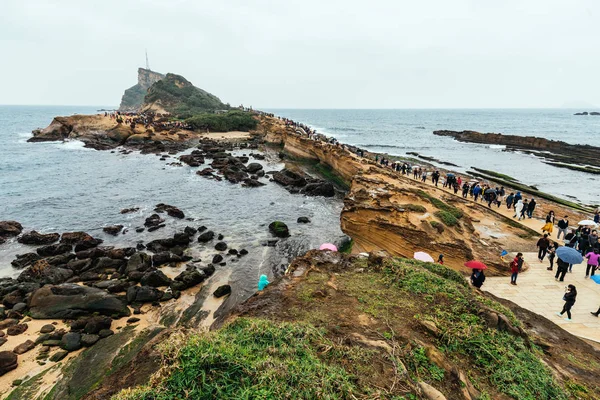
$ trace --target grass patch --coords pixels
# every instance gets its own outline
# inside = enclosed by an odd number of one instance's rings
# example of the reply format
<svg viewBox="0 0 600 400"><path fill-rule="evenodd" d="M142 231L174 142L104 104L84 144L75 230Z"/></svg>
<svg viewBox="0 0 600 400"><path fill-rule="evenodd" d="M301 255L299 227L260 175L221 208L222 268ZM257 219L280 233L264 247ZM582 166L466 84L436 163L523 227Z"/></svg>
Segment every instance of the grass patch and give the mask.
<svg viewBox="0 0 600 400"><path fill-rule="evenodd" d="M420 205L414 204L403 204L399 206L399 207L411 212L425 213L427 211L425 207Z"/></svg>
<svg viewBox="0 0 600 400"><path fill-rule="evenodd" d="M275 323L258 319L239 318L219 331L189 337L183 346L167 355L168 376L156 386L147 386L124 392L116 396L116 400L216 399L335 399L359 397L362 390L358 388L355 378L335 363L345 360L349 362L362 362L367 355L336 345L326 338L324 331L308 325L293 323ZM326 348L330 349L324 357L318 355Z"/></svg>
<svg viewBox="0 0 600 400"><path fill-rule="evenodd" d="M560 168L564 168L582 172L594 174L600 174L600 169L592 167L587 166L583 167L574 165L566 164L551 162L545 162L546 164L554 166Z"/></svg>
<svg viewBox="0 0 600 400"><path fill-rule="evenodd" d="M474 170L485 174L489 176L499 178L508 181L514 182L518 181L518 180L510 176L493 171L472 167L470 167Z"/></svg>
<svg viewBox="0 0 600 400"><path fill-rule="evenodd" d="M439 232L437 233L443 233L445 229L443 224L436 221L430 221L430 225L435 229Z"/></svg>
<svg viewBox="0 0 600 400"><path fill-rule="evenodd" d="M436 198L421 190L418 190L417 193L419 196L428 200L438 209L441 211L444 211L451 214L455 219L459 219L463 217L463 212L457 208L447 204L441 200Z"/></svg>
<svg viewBox="0 0 600 400"><path fill-rule="evenodd" d="M455 226L458 224L458 220L452 213L442 210L438 211L433 214L442 221L444 225L445 225L449 227Z"/></svg>
<svg viewBox="0 0 600 400"><path fill-rule="evenodd" d="M205 113L198 114L184 120L196 130L206 131L207 130L215 132L242 131L249 131L256 128L258 122L251 113L238 110L234 110L223 114Z"/></svg>
<svg viewBox="0 0 600 400"><path fill-rule="evenodd" d="M443 381L444 377L445 371L434 364L430 361L426 354L425 348L421 346L417 346L410 350L410 351L406 357L407 361L407 367L412 374L414 380L437 381Z"/></svg>

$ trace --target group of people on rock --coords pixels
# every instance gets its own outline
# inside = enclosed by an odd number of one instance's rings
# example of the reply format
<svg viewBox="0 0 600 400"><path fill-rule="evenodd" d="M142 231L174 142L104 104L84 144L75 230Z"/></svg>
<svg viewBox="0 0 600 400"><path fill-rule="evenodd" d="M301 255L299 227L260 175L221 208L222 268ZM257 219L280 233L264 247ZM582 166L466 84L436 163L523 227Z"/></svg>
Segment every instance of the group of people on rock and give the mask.
<svg viewBox="0 0 600 400"><path fill-rule="evenodd" d="M145 112L141 113L116 111L111 113L105 111L104 116L108 118L113 119L119 124L129 125L133 130L139 125L143 125L145 129L154 128L154 130L159 132L165 130L177 129L180 130L193 130L192 126L182 121L169 120L167 116L151 112Z"/></svg>

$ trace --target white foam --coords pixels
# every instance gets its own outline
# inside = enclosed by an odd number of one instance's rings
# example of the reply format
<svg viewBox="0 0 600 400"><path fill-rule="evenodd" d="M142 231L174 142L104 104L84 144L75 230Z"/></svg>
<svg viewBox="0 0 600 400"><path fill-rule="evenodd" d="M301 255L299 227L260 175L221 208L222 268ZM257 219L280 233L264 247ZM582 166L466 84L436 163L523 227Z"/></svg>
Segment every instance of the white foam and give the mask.
<svg viewBox="0 0 600 400"><path fill-rule="evenodd" d="M492 149L505 149L506 147L506 145L489 145L489 148Z"/></svg>
<svg viewBox="0 0 600 400"><path fill-rule="evenodd" d="M68 140L59 143L55 143L56 146L58 146L63 149L72 150L74 150L93 151L93 149L84 147L85 143L81 141L77 140Z"/></svg>

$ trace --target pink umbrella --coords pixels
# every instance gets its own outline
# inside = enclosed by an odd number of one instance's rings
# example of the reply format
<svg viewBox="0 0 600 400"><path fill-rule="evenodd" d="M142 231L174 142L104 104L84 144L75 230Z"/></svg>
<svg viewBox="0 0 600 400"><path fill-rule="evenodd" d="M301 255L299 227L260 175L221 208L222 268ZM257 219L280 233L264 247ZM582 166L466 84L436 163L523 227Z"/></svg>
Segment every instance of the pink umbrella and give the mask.
<svg viewBox="0 0 600 400"><path fill-rule="evenodd" d="M336 252L338 251L337 247L333 244L329 243L325 243L320 246L319 250L328 250Z"/></svg>
<svg viewBox="0 0 600 400"><path fill-rule="evenodd" d="M422 252L415 252L413 256L414 259L425 262L434 262L434 260L428 253Z"/></svg>

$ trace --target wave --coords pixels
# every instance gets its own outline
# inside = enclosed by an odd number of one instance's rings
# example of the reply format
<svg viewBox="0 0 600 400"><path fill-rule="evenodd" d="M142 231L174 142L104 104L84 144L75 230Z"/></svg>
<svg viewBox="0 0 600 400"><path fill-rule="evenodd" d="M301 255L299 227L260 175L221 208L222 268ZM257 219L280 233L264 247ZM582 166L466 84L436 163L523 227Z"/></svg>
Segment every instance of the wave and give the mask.
<svg viewBox="0 0 600 400"><path fill-rule="evenodd" d="M81 141L77 140L66 140L66 141L54 144L62 149L73 150L94 151L94 149L85 147L85 143Z"/></svg>
<svg viewBox="0 0 600 400"><path fill-rule="evenodd" d="M406 146L401 146L385 144L358 144L357 147L372 148L389 148L406 149Z"/></svg>
<svg viewBox="0 0 600 400"><path fill-rule="evenodd" d="M506 145L492 145L494 144L487 146L491 149L506 149Z"/></svg>

